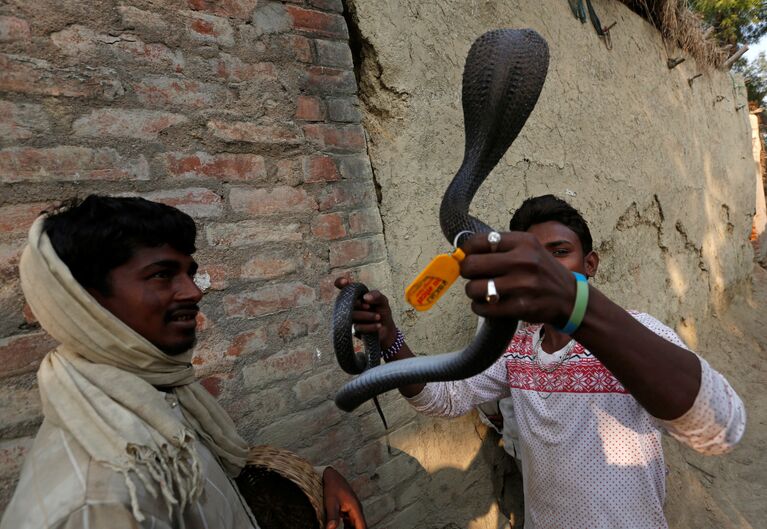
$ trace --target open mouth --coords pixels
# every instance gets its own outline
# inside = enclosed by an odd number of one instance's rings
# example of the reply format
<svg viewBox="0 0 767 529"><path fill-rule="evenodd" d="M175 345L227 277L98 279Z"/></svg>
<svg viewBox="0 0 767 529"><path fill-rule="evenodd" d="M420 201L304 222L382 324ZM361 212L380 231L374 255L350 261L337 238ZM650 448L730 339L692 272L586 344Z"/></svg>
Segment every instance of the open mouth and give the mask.
<svg viewBox="0 0 767 529"><path fill-rule="evenodd" d="M196 306L195 308L190 308L178 309L170 312L167 317L167 321L173 323L183 323L185 324L196 323L196 318L198 314L199 310Z"/></svg>

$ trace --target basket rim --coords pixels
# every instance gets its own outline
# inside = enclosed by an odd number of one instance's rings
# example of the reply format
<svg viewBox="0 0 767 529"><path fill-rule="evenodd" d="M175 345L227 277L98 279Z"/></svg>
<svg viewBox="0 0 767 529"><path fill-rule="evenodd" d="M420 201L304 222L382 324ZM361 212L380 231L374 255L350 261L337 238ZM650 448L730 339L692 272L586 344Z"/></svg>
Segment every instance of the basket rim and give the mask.
<svg viewBox="0 0 767 529"><path fill-rule="evenodd" d="M292 482L302 490L308 499L314 510L320 528L324 527L325 515L324 509L322 477L310 462L291 451L269 445L250 446L246 460L246 467L250 466L264 469L275 472Z"/></svg>

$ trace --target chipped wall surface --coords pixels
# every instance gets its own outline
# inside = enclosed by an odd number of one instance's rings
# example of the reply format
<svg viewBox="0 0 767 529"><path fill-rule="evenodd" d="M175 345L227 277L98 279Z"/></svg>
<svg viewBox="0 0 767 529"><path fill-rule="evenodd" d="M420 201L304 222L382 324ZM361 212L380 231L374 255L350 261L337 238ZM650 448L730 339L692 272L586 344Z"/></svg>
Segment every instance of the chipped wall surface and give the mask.
<svg viewBox="0 0 767 529"><path fill-rule="evenodd" d="M353 2L364 56L361 86L374 173L381 190L385 237L397 295L433 255L449 248L438 228L438 208L441 195L460 164L463 153L463 125L459 94L463 61L473 38L494 27L532 27L549 41L551 56L550 70L541 97L525 128L476 196L472 211L498 229L506 226L513 211L526 196L553 193L571 201L587 217L602 260L596 283L621 304L652 313L670 324L699 319L726 302L725 290L742 282L749 274L753 255L747 243L754 211L753 168L745 93L741 81L722 71L709 72L687 84L700 71L691 60L669 71L666 58L681 54L677 49L666 51L657 30L618 2L595 2L604 24L617 23L612 32L613 50L608 50L589 24L581 25L561 1L523 2L478 1L414 2ZM400 304L400 314L411 337L440 350L460 345L473 327L460 287L454 287L451 296L426 316L415 317Z"/></svg>
<svg viewBox="0 0 767 529"><path fill-rule="evenodd" d="M605 26L617 22L612 31L612 50L608 50L591 25L573 19L566 2L550 0L536 2L459 0L436 1L396 0L376 2L352 0L350 4L352 48L356 53L370 154L380 200L396 316L416 353L436 353L459 348L471 338L475 323L459 281L429 313L416 313L406 307L401 292L434 255L449 250L437 223L441 196L461 162L464 142L460 91L463 62L473 40L483 32L498 27L532 27L544 36L551 47L550 71L540 99L525 128L478 193L471 212L499 229L507 226L511 214L526 196L553 193L569 200L589 220L601 263L595 284L623 306L648 312L677 328L693 347L712 314L725 308L734 292L741 291L751 273L753 254L749 242L755 199L748 110L742 81L726 72L702 70L690 59L670 71L666 59L683 55L679 50L665 46L657 30L617 1L597 0L593 3ZM668 498L678 528L695 499L690 495L681 500ZM727 358L718 352L701 351L717 368L726 364ZM670 466L680 473L687 467L672 453ZM422 442L429 443L432 435L424 428ZM457 509L445 500L442 513ZM474 523L494 523L490 514ZM704 527L721 527L721 519ZM466 439L454 436L454 447Z"/></svg>

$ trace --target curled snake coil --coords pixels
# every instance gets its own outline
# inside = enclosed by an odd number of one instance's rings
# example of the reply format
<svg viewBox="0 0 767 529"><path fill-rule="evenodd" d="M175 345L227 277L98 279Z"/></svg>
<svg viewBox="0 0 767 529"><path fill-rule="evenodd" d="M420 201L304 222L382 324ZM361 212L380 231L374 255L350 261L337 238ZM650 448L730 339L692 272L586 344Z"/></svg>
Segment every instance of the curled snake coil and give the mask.
<svg viewBox="0 0 767 529"><path fill-rule="evenodd" d="M538 33L530 29L501 29L486 32L472 44L464 67L462 97L465 134L464 161L444 194L439 213L440 225L444 235L451 244L461 232L486 233L493 229L469 214L469 206L477 190L520 132L537 101L545 80L549 62L548 45ZM335 400L338 407L345 411L352 411L364 402L392 389L411 384L465 379L483 371L493 364L505 350L516 329L517 320L498 318L487 319L471 343L462 351L431 356L420 356L379 365L381 355L377 334L363 335L367 355L355 353L352 341L351 318L354 302L369 290L361 283L352 283L343 288L336 300L333 316L333 342L338 363L347 373L360 375L340 388Z"/></svg>

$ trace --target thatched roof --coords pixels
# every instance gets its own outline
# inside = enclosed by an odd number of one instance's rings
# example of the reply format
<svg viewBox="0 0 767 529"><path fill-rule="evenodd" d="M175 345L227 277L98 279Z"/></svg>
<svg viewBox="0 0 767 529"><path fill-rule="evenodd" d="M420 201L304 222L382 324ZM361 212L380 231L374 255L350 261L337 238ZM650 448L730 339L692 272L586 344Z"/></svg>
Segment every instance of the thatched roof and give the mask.
<svg viewBox="0 0 767 529"><path fill-rule="evenodd" d="M733 50L724 49L714 38L713 31L706 27L699 15L690 10L685 0L620 0L627 6L644 17L660 31L665 39L674 44L691 55L701 67L721 67Z"/></svg>

